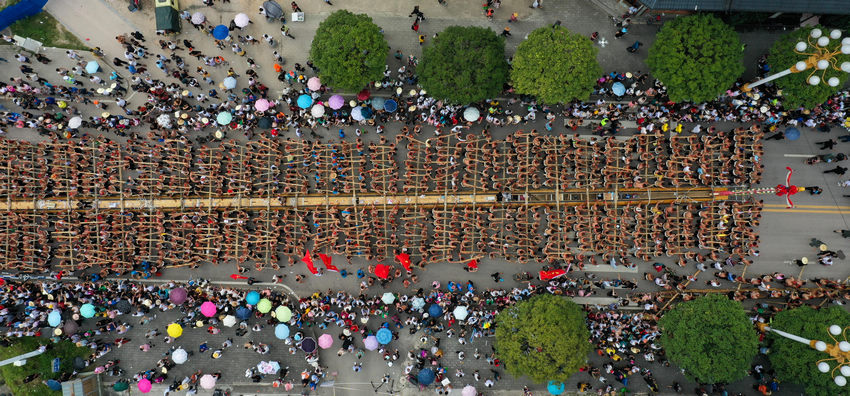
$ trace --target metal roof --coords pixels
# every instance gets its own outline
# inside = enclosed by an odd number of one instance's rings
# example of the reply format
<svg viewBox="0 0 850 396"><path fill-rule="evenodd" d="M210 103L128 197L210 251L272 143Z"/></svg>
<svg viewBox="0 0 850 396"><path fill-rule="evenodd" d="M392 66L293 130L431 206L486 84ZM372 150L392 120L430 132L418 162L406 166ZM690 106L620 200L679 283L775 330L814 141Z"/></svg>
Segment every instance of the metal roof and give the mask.
<svg viewBox="0 0 850 396"><path fill-rule="evenodd" d="M824 14L850 14L850 0L639 0L647 7L654 10L710 11L771 12L803 13Z"/></svg>

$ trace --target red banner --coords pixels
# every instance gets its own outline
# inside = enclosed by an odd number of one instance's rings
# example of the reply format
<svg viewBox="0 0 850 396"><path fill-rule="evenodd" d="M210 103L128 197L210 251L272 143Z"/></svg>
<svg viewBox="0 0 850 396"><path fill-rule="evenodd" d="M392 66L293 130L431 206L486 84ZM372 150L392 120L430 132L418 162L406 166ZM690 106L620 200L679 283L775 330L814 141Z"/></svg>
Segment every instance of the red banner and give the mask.
<svg viewBox="0 0 850 396"><path fill-rule="evenodd" d="M399 260L402 265L408 272L411 271L411 262L409 254L405 253L402 253L395 256L397 260Z"/></svg>
<svg viewBox="0 0 850 396"><path fill-rule="evenodd" d="M549 280L562 276L566 274L566 270L562 269L556 269L558 270L544 271L540 271L539 274L540 280L546 281Z"/></svg>
<svg viewBox="0 0 850 396"><path fill-rule="evenodd" d="M339 270L336 266L332 265L332 259L330 256L323 254L318 254L319 258L321 259L324 264L326 269L329 271L339 272Z"/></svg>
<svg viewBox="0 0 850 396"><path fill-rule="evenodd" d="M318 272L315 267L314 264L313 260L309 251L310 250L307 250L305 255L302 259L306 264L309 271L313 274L317 274Z"/></svg>

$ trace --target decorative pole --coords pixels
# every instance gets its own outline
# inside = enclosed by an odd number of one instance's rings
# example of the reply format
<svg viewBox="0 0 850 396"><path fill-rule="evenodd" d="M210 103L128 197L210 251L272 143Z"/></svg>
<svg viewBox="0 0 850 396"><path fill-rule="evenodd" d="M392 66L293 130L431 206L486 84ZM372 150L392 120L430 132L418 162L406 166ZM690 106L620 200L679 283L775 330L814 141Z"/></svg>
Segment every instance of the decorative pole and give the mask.
<svg viewBox="0 0 850 396"><path fill-rule="evenodd" d="M745 84L741 90L748 92L753 88L793 73L799 73L811 68L812 70L806 80L810 85L817 85L822 81L833 87L837 86L840 82L839 77L824 78L827 68L850 73L850 62L845 61L838 66L836 56L840 54L850 54L850 37L846 37L830 47L830 39L837 40L841 38L842 32L836 29L830 32L828 37L823 35L823 31L817 28L812 30L807 38L807 42L800 41L795 45L794 52L807 57L804 61L799 61L794 65L787 69L752 83ZM819 69L821 71L820 76L816 75Z"/></svg>
<svg viewBox="0 0 850 396"><path fill-rule="evenodd" d="M768 331L789 339L808 345L815 350L829 354L830 358L822 359L816 362L816 366L819 371L823 373L830 373L836 385L842 387L847 384L847 377L850 377L850 342L847 341L846 332L850 327L842 328L837 325L831 325L828 329L828 334L834 343L828 345L825 341L811 340L782 331L771 328L764 323L758 323L757 325L760 331L764 332ZM835 361L837 364L834 368L830 366L829 361ZM834 336L842 335L843 341L838 341ZM839 370L840 374L835 376L835 370Z"/></svg>

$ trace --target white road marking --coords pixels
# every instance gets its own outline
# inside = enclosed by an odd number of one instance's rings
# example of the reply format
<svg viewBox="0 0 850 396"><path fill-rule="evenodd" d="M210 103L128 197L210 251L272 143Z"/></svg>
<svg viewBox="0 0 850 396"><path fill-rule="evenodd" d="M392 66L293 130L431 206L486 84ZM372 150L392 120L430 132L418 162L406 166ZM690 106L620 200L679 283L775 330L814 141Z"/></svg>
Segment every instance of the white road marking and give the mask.
<svg viewBox="0 0 850 396"><path fill-rule="evenodd" d="M801 158L807 158L815 156L815 154L784 154L784 157Z"/></svg>

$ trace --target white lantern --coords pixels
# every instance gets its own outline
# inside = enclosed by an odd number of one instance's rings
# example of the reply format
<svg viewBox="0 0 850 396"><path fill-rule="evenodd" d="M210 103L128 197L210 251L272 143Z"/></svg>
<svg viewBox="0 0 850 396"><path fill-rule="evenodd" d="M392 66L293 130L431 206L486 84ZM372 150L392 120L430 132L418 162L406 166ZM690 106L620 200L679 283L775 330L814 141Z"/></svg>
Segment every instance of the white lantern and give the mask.
<svg viewBox="0 0 850 396"><path fill-rule="evenodd" d="M825 351L827 347L826 343L822 341L816 341L815 344L815 349L819 351ZM812 77L817 79L815 83L811 84L812 79L809 80L810 84L815 85L820 82L819 81L819 77L815 76Z"/></svg>
<svg viewBox="0 0 850 396"><path fill-rule="evenodd" d="M818 39L817 44L821 47L826 47L829 43L830 41L828 37L824 36L823 36L819 38Z"/></svg>
<svg viewBox="0 0 850 396"><path fill-rule="evenodd" d="M850 351L850 342L845 341L841 341L840 343L839 341L839 348L842 352L846 352Z"/></svg>
<svg viewBox="0 0 850 396"><path fill-rule="evenodd" d="M837 29L835 29L830 32L830 38L833 39L837 39L841 37L841 31Z"/></svg>
<svg viewBox="0 0 850 396"><path fill-rule="evenodd" d="M836 376L834 379L835 384L841 387L845 386L847 384L847 380L844 376L838 375L840 376Z"/></svg>
<svg viewBox="0 0 850 396"><path fill-rule="evenodd" d="M841 50L842 53L845 54L850 54L850 45L842 45Z"/></svg>
<svg viewBox="0 0 850 396"><path fill-rule="evenodd" d="M850 62L845 62L842 62L840 66L841 70L846 72L850 73Z"/></svg>
<svg viewBox="0 0 850 396"><path fill-rule="evenodd" d="M800 52L804 51L807 47L807 43L801 41L796 44L795 49Z"/></svg>
<svg viewBox="0 0 850 396"><path fill-rule="evenodd" d="M836 77L830 77L827 81L828 85L834 87L838 86L840 82L838 78ZM848 344L850 344L849 342Z"/></svg>
<svg viewBox="0 0 850 396"><path fill-rule="evenodd" d="M843 364L840 368L841 375L846 377L850 376L850 366L844 365Z"/></svg>
<svg viewBox="0 0 850 396"><path fill-rule="evenodd" d="M816 38L818 38L822 36L822 32L821 29L817 28L814 28L810 33L811 37Z"/></svg>
<svg viewBox="0 0 850 396"><path fill-rule="evenodd" d="M830 367L828 363L824 362L821 362L817 364L817 366L818 370L824 373L828 372L830 369Z"/></svg>
<svg viewBox="0 0 850 396"><path fill-rule="evenodd" d="M850 45L850 37L846 37L841 40L842 45Z"/></svg>
<svg viewBox="0 0 850 396"><path fill-rule="evenodd" d="M829 328L829 332L833 335L837 336L837 335L841 334L841 327L837 325L831 325Z"/></svg>
<svg viewBox="0 0 850 396"><path fill-rule="evenodd" d="M817 68L821 70L823 70L829 67L829 62L826 60L822 60L824 59L817 61Z"/></svg>
<svg viewBox="0 0 850 396"><path fill-rule="evenodd" d="M807 67L807 63L804 61L798 61L795 65L796 70L798 71L802 71L806 69Z"/></svg>

